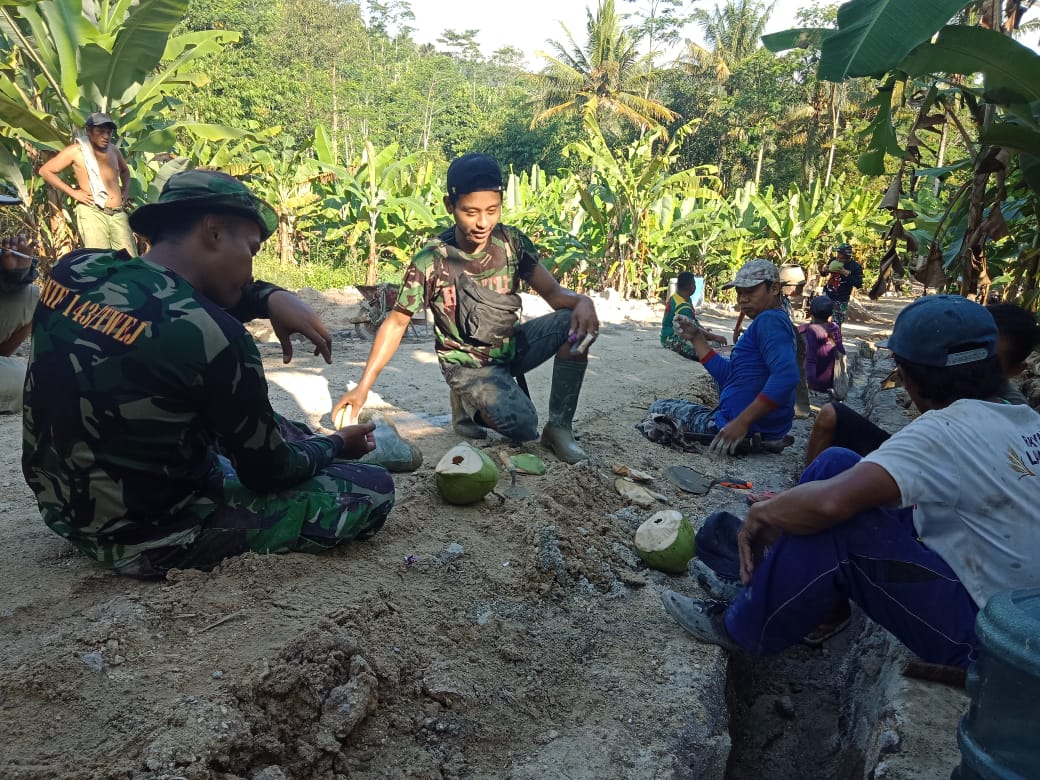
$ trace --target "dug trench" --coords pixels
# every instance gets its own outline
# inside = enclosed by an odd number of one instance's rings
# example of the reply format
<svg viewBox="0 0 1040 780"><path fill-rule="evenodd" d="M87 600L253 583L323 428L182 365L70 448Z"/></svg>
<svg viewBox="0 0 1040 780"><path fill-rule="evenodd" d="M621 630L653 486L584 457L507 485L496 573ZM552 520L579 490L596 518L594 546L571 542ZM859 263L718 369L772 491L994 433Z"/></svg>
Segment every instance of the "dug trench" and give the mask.
<svg viewBox="0 0 1040 780"><path fill-rule="evenodd" d="M658 599L664 587L697 594L694 581L648 570L632 550L632 533L653 511L631 506L612 490L615 463L649 471L669 504L696 522L718 509L743 512L745 492L718 486L702 497L681 493L663 477L669 465L684 464L714 475L736 470L758 488L782 488L796 479L811 420L796 421L794 446L781 455L754 455L721 463L704 452L680 453L649 442L633 428L655 397L712 398L711 382L701 368L657 346L656 311L599 301L605 325L593 352L577 421L590 461L573 467L560 463L535 442L524 448L550 464L545 476L520 478L529 495L515 500L493 493L473 507L446 506L434 487L433 464L458 441L447 425L447 394L426 336L408 340L379 383L383 410L426 455L418 471L396 477L398 501L387 527L373 539L321 555L241 556L211 572L175 571L158 584L122 579L100 570L44 529L18 471L20 419L0 417L0 579L0 776L13 779L250 780L361 778L616 778L835 777L869 763L872 708L847 700L846 681L875 660L880 671L892 648L879 643L854 665L839 661L855 630L834 641L827 656L796 649L778 661L746 661L690 639L665 614ZM361 370L369 344L344 337L336 340L334 366L326 367L300 346L292 364L282 366L278 346L258 331L276 408L288 416L326 427L332 400ZM551 366L529 375L536 406L545 414ZM893 307L879 304L874 321L857 327L864 334L890 323ZM708 310L704 316L719 333L732 328L732 313ZM325 318L334 322L338 301L311 296ZM494 460L509 444L493 439L482 444ZM865 701L877 686L858 684Z"/></svg>

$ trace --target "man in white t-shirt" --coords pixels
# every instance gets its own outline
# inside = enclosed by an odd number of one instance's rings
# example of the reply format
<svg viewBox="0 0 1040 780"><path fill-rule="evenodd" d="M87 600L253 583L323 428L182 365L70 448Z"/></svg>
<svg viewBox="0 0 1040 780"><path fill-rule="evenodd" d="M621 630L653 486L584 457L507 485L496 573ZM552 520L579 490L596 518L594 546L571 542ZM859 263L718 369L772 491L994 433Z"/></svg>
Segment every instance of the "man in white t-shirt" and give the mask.
<svg viewBox="0 0 1040 780"><path fill-rule="evenodd" d="M907 394L923 414L865 458L842 448L827 448L804 472L799 486L751 507L738 535L744 591L731 603L692 599L667 590L662 597L666 610L694 637L732 649L764 654L784 650L826 619L836 604L848 597L925 661L966 667L978 654L974 624L977 611L998 591L1040 586L1040 417L1028 406L985 400L997 397L1004 380L997 352L997 327L987 309L958 295L920 298L900 313L888 343Z"/></svg>

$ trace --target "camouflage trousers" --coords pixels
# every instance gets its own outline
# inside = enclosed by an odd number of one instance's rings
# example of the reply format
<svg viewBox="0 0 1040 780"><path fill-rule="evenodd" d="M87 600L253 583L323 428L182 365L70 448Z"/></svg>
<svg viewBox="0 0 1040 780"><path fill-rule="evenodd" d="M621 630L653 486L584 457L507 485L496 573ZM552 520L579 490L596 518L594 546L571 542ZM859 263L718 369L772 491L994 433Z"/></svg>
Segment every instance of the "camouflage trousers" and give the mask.
<svg viewBox="0 0 1040 780"><path fill-rule="evenodd" d="M335 461L313 477L285 490L272 493L257 493L241 484L230 461L219 455L223 493L219 501L202 499L182 510L200 517L194 539L185 542L181 533L177 544L146 549L127 557L130 547L117 547L125 554L116 558L96 554L114 552L99 545L94 555L121 574L139 577L162 577L171 568L211 569L226 558L252 551L264 554L294 552L317 553L331 548L345 541L368 538L381 529L394 503L394 485L385 468L348 461ZM280 428L287 439L294 440L311 434L305 427L280 418Z"/></svg>
<svg viewBox="0 0 1040 780"><path fill-rule="evenodd" d="M696 351L692 345L684 339L674 334L666 337L662 344L663 347L678 354L687 359L699 362Z"/></svg>
<svg viewBox="0 0 1040 780"><path fill-rule="evenodd" d="M846 319L849 301L841 301L832 299L833 307L832 321L840 327Z"/></svg>

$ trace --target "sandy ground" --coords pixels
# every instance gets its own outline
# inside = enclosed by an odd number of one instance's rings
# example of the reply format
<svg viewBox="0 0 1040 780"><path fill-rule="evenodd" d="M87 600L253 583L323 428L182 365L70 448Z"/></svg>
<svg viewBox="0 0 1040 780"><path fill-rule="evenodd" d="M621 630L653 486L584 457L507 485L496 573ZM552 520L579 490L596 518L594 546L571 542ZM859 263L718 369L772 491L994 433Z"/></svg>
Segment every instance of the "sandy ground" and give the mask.
<svg viewBox="0 0 1040 780"><path fill-rule="evenodd" d="M688 639L660 608L659 591L668 586L695 593L692 581L647 570L631 551L631 534L651 512L630 506L611 489L615 462L650 471L670 503L697 522L716 509L742 510L745 495L720 486L702 498L681 493L663 477L667 466L681 462L714 474L737 471L762 488L790 485L798 472L810 420L795 422L796 445L783 455L759 455L721 463L702 453L683 454L649 443L633 427L656 397L712 398L704 369L658 347L658 310L603 300L604 327L592 355L576 423L591 461L568 467L535 443L524 448L550 463L546 476L520 478L530 497L510 500L493 494L474 507L449 507L436 494L432 466L457 441L448 424L447 396L427 333L408 338L376 386L388 414L426 456L420 470L397 478L398 502L384 531L373 539L319 556L242 556L211 572L177 571L159 584L120 579L94 566L43 526L19 471L20 416L0 416L0 734L0 778L221 778L595 778L722 777L729 751L724 654ZM325 366L300 344L295 361L283 367L277 344L261 341L274 403L287 416L327 426L330 403L361 370L369 347L343 318L340 298L309 295L338 333L333 366ZM528 377L536 404L545 415L551 367L545 365ZM733 314L707 309L706 320L720 333L730 333ZM484 444L493 454L509 445L500 440ZM849 329L850 335L878 328L875 323Z"/></svg>

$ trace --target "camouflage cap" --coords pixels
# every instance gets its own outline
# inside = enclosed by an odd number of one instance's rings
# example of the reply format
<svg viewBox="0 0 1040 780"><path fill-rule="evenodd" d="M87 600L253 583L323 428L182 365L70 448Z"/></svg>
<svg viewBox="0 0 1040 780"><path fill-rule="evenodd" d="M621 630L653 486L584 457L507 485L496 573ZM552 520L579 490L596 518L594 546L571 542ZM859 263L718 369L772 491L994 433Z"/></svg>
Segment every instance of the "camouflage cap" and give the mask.
<svg viewBox="0 0 1040 780"><path fill-rule="evenodd" d="M130 227L136 232L150 239L159 227L176 220L178 213L197 212L230 213L250 219L257 223L261 230L261 240L266 240L277 228L277 215L270 205L258 198L241 182L233 177L219 171L190 170L174 174L165 184L156 203L143 205L129 216Z"/></svg>
<svg viewBox="0 0 1040 780"><path fill-rule="evenodd" d="M843 254L852 257L853 253L853 249L850 243L841 243L834 248L834 252L838 254Z"/></svg>
<svg viewBox="0 0 1040 780"><path fill-rule="evenodd" d="M760 258L749 261L742 266L732 281L724 284L722 288L750 288L766 282L772 283L780 281L779 269L772 261Z"/></svg>

